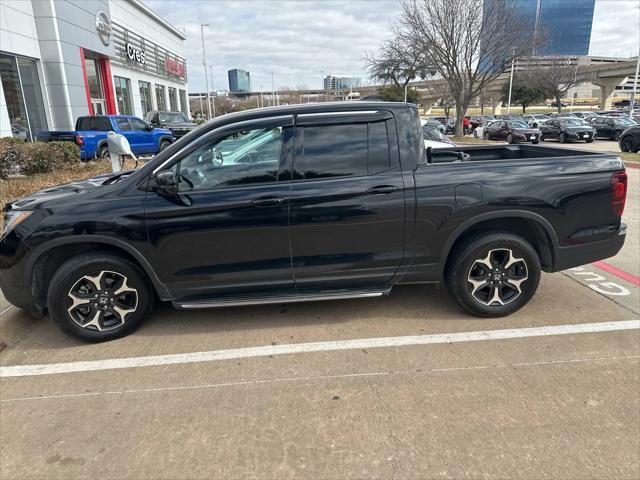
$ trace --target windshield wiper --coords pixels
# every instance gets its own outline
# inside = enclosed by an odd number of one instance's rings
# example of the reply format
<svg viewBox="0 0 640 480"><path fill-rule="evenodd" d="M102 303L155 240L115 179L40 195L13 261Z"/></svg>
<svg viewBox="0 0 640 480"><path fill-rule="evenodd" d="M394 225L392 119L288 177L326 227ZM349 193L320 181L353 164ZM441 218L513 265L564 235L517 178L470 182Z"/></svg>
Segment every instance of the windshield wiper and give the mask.
<svg viewBox="0 0 640 480"><path fill-rule="evenodd" d="M127 176L131 174L136 170L130 170L126 171L120 172L110 177L103 182L102 185L106 185L115 183L119 181L126 176Z"/></svg>

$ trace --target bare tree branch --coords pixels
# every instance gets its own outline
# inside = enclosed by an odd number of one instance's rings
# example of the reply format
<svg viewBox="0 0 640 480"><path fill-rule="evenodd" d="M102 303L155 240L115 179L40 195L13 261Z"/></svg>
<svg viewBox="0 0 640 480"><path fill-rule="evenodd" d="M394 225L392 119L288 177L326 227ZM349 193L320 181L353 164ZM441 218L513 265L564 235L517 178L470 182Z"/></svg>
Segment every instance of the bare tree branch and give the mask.
<svg viewBox="0 0 640 480"><path fill-rule="evenodd" d="M531 54L538 41L524 32L531 30L520 14L518 3L499 0L401 0L402 13L395 29L396 39L402 45L411 45L421 53L422 68L436 71L442 79L446 80L456 104L456 135L463 135L462 120L473 98L505 71L510 62Z"/></svg>

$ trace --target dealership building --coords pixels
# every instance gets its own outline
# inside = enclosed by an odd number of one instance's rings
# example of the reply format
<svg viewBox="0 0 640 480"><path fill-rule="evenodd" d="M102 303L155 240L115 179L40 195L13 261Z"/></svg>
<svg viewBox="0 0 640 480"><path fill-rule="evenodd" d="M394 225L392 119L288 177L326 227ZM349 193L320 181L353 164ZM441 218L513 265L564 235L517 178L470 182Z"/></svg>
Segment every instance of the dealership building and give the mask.
<svg viewBox="0 0 640 480"><path fill-rule="evenodd" d="M73 130L78 116L108 114L129 114L143 117L150 110L182 111L189 115L186 65L184 53L184 34L157 15L139 0L3 0L0 4L0 137L11 136L32 139L42 130Z"/></svg>

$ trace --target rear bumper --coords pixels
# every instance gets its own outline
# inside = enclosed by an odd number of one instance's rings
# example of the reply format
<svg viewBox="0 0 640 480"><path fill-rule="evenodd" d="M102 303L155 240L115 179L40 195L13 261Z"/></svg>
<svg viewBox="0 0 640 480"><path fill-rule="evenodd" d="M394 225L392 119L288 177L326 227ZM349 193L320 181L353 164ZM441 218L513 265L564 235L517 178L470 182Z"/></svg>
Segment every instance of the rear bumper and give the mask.
<svg viewBox="0 0 640 480"><path fill-rule="evenodd" d="M576 245L563 247L559 247L557 253L553 271L559 271L583 265L608 258L614 256L620 251L624 244L626 237L626 224L621 224L618 234L608 239Z"/></svg>

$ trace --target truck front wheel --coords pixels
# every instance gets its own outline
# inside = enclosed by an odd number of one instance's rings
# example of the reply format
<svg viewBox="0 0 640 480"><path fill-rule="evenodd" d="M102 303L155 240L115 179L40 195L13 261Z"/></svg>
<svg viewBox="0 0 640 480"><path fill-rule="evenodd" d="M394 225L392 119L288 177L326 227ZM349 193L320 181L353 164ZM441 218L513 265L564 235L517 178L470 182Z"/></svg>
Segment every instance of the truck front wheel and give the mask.
<svg viewBox="0 0 640 480"><path fill-rule="evenodd" d="M94 253L73 257L61 266L52 277L47 298L47 304L51 317L65 333L86 341L95 342L111 340L128 334L137 328L152 306L153 297L145 276L137 266L121 257L109 254Z"/></svg>
<svg viewBox="0 0 640 480"><path fill-rule="evenodd" d="M160 144L160 151L162 151L169 147L171 144L171 142L167 140L163 140Z"/></svg>
<svg viewBox="0 0 640 480"><path fill-rule="evenodd" d="M452 252L453 257L450 261L445 276L446 285L449 292L462 308L474 315L481 317L497 317L509 315L523 307L533 296L538 286L541 269L538 254L528 242L519 236L505 232L490 232L473 236L466 240Z"/></svg>

